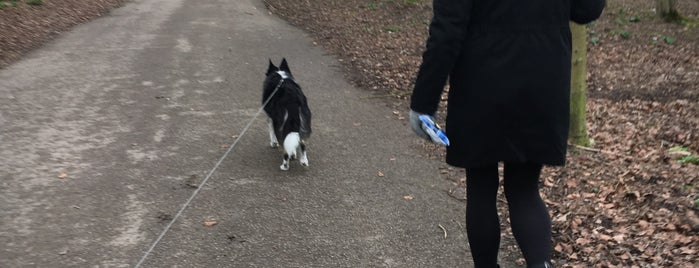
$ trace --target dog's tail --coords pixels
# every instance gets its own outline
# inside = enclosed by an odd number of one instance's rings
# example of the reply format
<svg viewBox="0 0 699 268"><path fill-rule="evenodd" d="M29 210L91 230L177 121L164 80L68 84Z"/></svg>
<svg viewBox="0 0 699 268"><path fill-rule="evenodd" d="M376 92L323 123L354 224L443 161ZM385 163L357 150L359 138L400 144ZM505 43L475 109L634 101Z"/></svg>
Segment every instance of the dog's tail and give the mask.
<svg viewBox="0 0 699 268"><path fill-rule="evenodd" d="M285 138L283 144L284 149L286 154L290 157L296 156L296 151L299 146L301 141L300 134L297 132L290 132Z"/></svg>

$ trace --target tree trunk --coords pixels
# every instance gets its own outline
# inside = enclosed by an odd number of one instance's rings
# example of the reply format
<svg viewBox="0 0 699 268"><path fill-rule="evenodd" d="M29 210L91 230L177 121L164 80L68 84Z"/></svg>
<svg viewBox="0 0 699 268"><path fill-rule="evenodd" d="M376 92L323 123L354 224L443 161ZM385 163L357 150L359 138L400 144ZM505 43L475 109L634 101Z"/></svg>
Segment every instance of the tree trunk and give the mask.
<svg viewBox="0 0 699 268"><path fill-rule="evenodd" d="M586 26L573 23L571 23L571 29L573 41L572 56L571 82L570 117L569 140L574 144L582 146L590 146L590 141L586 125L586 58L587 52L586 33Z"/></svg>
<svg viewBox="0 0 699 268"><path fill-rule="evenodd" d="M681 20L681 16L679 14L676 9L676 0L655 0L656 4L656 12L664 21L669 22L677 22Z"/></svg>

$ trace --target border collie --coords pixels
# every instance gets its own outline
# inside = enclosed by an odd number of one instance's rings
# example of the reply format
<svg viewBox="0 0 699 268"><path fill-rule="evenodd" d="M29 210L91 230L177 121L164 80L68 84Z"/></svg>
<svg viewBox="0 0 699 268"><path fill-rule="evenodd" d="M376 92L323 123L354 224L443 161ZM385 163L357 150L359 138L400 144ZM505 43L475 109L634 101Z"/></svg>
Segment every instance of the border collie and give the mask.
<svg viewBox="0 0 699 268"><path fill-rule="evenodd" d="M263 85L263 94L262 103L268 118L269 134L271 147L279 147L279 140L283 140L283 146L284 150L283 161L280 170L289 170L289 161L297 158L297 151L300 147L300 157L299 161L302 166L309 166L305 143L304 140L310 137L311 131L311 112L308 106L306 98L301 88L296 82L284 57L279 67L275 66L270 59L269 65Z"/></svg>

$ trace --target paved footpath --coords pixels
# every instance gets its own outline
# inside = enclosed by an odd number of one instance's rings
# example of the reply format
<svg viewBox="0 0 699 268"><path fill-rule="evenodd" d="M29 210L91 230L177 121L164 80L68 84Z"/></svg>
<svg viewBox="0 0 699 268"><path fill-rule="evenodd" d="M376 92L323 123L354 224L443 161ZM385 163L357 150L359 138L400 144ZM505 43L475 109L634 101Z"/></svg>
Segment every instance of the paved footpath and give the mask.
<svg viewBox="0 0 699 268"><path fill-rule="evenodd" d="M77 27L0 72L0 267L134 267L260 108L261 84L269 57L278 62L286 56L299 83L303 86L314 114L314 132L309 142L310 169L303 169L294 161L289 172L280 172L281 151L269 148L265 119L259 116L167 233L144 262L142 267L467 267L471 265L464 230L464 204L444 193L452 186L438 175L439 161L419 157L419 142L386 106L346 82L335 59L319 48L301 31L270 15L259 0L133 0L106 16ZM218 223L207 227L206 221Z"/></svg>

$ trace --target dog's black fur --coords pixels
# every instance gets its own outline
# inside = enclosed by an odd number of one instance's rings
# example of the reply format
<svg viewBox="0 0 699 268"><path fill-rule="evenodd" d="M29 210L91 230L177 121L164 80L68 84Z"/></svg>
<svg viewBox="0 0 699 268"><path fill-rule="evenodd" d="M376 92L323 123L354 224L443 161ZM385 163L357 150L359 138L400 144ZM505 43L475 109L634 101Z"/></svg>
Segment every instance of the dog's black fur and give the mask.
<svg viewBox="0 0 699 268"><path fill-rule="evenodd" d="M310 137L311 131L311 112L308 106L307 99L298 83L296 83L287 63L286 59L283 59L279 67L275 66L270 59L268 69L266 73L266 78L263 84L263 96L262 101L263 105L272 96L264 107L264 110L269 118L268 122L270 127L270 146L275 147L279 146L279 141L283 141L285 152L283 162L280 168L284 170L288 170L288 160L296 157L296 150L299 146L301 150L301 164L308 167L308 162L306 154L306 148L304 140Z"/></svg>

